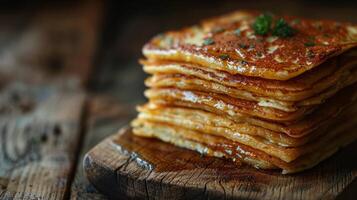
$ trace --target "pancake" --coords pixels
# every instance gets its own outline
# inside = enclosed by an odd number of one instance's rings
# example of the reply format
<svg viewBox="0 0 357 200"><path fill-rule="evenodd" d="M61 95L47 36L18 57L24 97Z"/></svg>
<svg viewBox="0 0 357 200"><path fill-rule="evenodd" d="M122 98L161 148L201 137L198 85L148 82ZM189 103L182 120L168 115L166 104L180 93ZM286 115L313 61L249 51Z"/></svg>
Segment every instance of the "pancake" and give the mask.
<svg viewBox="0 0 357 200"><path fill-rule="evenodd" d="M145 85L152 88L176 88L184 90L192 90L210 93L226 94L234 98L238 98L246 100L258 102L258 105L268 107L274 108L289 112L296 111L296 107L295 107L293 102L289 102L277 100L267 97L262 96L258 96L250 92L243 90L237 89L214 82L201 79L191 76L187 76L179 74L156 74L146 79Z"/></svg>
<svg viewBox="0 0 357 200"><path fill-rule="evenodd" d="M303 136L305 137L297 138L291 137L286 134L273 131L246 123L238 123L223 116L217 115L216 114L200 110L178 107L164 107L149 103L137 108L139 112L138 119L151 121L165 123L184 128L199 131L203 133L211 134L221 136L231 140L243 143L248 139L249 141L252 138L266 143L284 147L296 147L301 146L319 137L326 132L332 126L337 125L347 116L355 116L357 113L357 106L353 106L352 108L348 109L335 119L331 119L331 122L316 130L310 134Z"/></svg>
<svg viewBox="0 0 357 200"><path fill-rule="evenodd" d="M134 120L132 123L133 129L133 133L136 135L146 137L154 137L159 139L163 141L171 143L175 145L197 151L202 154L211 156L220 157L227 157L226 153L224 149L218 149L210 146L202 142L195 140L190 140L184 137L184 135L198 136L194 131L181 129L163 125L163 124L158 125L153 123L146 122L142 123ZM275 169L276 167L268 161L263 160L258 158L247 151L242 151L238 154L236 154L236 159L232 158L233 161L237 160L242 161L253 166L257 168L266 169ZM223 138L210 136L211 135L201 135L202 138L207 138L205 142L213 141L212 138L216 138L216 144L224 144L225 140Z"/></svg>
<svg viewBox="0 0 357 200"><path fill-rule="evenodd" d="M215 108L220 110L224 112L230 112L230 115L235 115L240 118L246 118L250 116L257 117L270 120L281 121L292 121L301 119L305 115L312 111L313 107L301 107L297 110L292 112L287 112L273 108L259 106L257 102L234 98L230 98L229 96L221 94L211 93L206 93L197 91L185 90L181 90L173 88L152 88L145 91L145 95L151 100L159 99L161 101L165 101L169 103L182 102L186 104L192 104L192 107L202 105Z"/></svg>
<svg viewBox="0 0 357 200"><path fill-rule="evenodd" d="M330 99L313 112L302 119L298 121L290 122L281 122L265 120L262 119L241 114L241 110L234 111L233 106L222 101L217 104L220 106L212 106L200 103L196 101L181 101L177 99L161 98L150 98L151 103L164 106L174 106L198 109L214 113L230 119L237 123L248 123L252 125L265 128L274 131L284 133L295 138L300 138L310 133L320 127L330 119L335 117L356 100L357 96L356 89L357 85L355 84L337 93L334 97ZM188 100L192 100L192 96L189 96Z"/></svg>
<svg viewBox="0 0 357 200"><path fill-rule="evenodd" d="M238 163L243 162L261 169L280 169L283 174L298 172L312 167L336 152L339 148L352 142L357 138L357 116L357 25L325 20L313 20L255 12L238 11L227 15L203 21L198 25L158 35L149 41L143 48L144 59L140 60L145 72L151 75L144 82L149 88L144 92L149 101L144 105L136 107L139 113L136 119L132 121L133 133L139 136L152 137L211 156L228 158Z"/></svg>
<svg viewBox="0 0 357 200"><path fill-rule="evenodd" d="M223 71L214 70L196 65L188 63L163 62L141 61L144 66L144 71L150 74L178 74L190 76L220 84L240 90L244 90L258 96L270 97L277 100L286 101L301 101L320 93L332 86L340 83L357 65L357 56L353 56L354 59L350 58L347 60L333 61L308 72L296 78L286 81L278 81L237 75L233 75Z"/></svg>
<svg viewBox="0 0 357 200"><path fill-rule="evenodd" d="M321 141L320 140L316 141L316 136L320 136L324 138L323 140L327 140L335 136L332 132L326 131L330 128L344 122L345 119L353 117L357 112L357 106L354 112L343 115L339 117L342 121L338 120L334 123L330 123L325 127L313 133L304 141L305 143L296 147L287 147L284 143L283 145L275 144L268 140L263 129L258 137L257 133L244 131L247 126L243 123L242 125L231 123L223 127L218 125L222 119L196 110L195 114L191 113L187 113L184 115L182 109L175 115L168 116L167 114L165 119L165 111L160 110L160 115L152 115L145 113L142 108L138 117L136 123L143 123L147 122L158 123L162 123L171 126L185 128L185 129L197 131L203 134L210 134L223 137L228 139L254 148L276 157L286 162L290 162L296 159L302 155L310 152L318 148L317 144ZM238 128L232 130L232 127Z"/></svg>
<svg viewBox="0 0 357 200"><path fill-rule="evenodd" d="M233 160L238 159L258 168L269 169L281 168L283 174L298 172L312 167L316 165L324 159L330 156L340 148L350 143L357 138L357 133L353 131L347 132L353 128L356 128L356 118L348 118L346 122L330 131L329 136L322 139L313 144L313 147L305 147L300 149L300 150L309 152L300 157L292 162L287 162L256 149L240 143L231 141L224 138L198 132L191 130L160 123L155 123L147 121L134 120L132 124L133 126L133 133L140 136L151 137L155 137L167 142L183 147L198 151L201 153L218 157L225 157Z"/></svg>
<svg viewBox="0 0 357 200"><path fill-rule="evenodd" d="M143 54L148 58L154 60L171 60L184 62L188 62L201 65L207 68L219 70L227 72L231 74L240 74L246 76L260 77L265 79L284 80L288 80L316 67L330 58L334 57L343 53L348 50L357 46L357 26L349 23L345 23L323 20L315 20L303 19L287 16L272 16L273 20L283 18L294 30L294 36L290 38L277 37L273 36L269 33L262 35L255 34L252 25L256 18L261 13L253 12L245 12L239 11L228 15L205 21L198 25L186 28L176 31L167 32L154 38L143 47ZM208 37L212 41L208 44L204 42ZM305 45L310 43L313 37L315 45Z"/></svg>
<svg viewBox="0 0 357 200"><path fill-rule="evenodd" d="M231 97L236 98L257 102L259 106L265 107L269 107L277 109L288 112L292 112L297 111L298 107L316 105L323 103L327 99L331 97L343 88L357 82L357 69L352 72L349 71L342 76L340 81L329 88L316 95L306 99L297 102L277 100L269 97L261 96L254 94L254 93L217 83L218 82L209 81L197 78L192 76L188 76L179 74L156 74L148 78L145 82L146 86L153 88L176 88L184 90L192 90L205 92L210 93L226 94Z"/></svg>

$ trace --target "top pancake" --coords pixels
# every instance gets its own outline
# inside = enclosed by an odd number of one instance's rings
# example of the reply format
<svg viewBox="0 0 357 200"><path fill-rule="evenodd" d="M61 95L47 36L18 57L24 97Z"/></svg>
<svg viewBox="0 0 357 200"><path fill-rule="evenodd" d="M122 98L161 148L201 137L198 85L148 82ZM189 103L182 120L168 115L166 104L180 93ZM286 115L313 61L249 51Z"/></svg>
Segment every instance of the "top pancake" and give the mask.
<svg viewBox="0 0 357 200"><path fill-rule="evenodd" d="M282 38L273 36L269 33L263 36L255 34L252 26L257 16L261 13L253 12L245 12L239 11L223 16L204 21L197 26L187 28L177 31L173 31L162 34L152 39L149 43L144 46L143 53L147 58L157 60L170 60L194 63L209 68L225 71L231 74L240 74L246 76L260 77L265 79L286 80L297 76L319 65L332 57L339 55L347 50L357 46L357 25L324 20L318 20L298 19L294 17L286 16L273 16L274 19L284 18L296 32L294 36L287 38ZM204 44L204 39L211 38L214 43L208 44ZM314 46L307 45L312 39L314 43Z"/></svg>

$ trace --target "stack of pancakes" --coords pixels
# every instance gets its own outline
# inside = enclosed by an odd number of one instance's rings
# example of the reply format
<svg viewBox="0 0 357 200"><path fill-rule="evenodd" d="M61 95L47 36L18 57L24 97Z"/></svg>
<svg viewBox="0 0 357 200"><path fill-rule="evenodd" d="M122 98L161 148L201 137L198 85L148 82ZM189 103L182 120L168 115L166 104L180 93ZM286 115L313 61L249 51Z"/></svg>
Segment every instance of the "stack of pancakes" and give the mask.
<svg viewBox="0 0 357 200"><path fill-rule="evenodd" d="M357 26L351 24L324 20L311 20L285 16L272 16L277 19L282 18L296 31L292 37L278 37L271 34L259 35L254 32L252 25L260 13L239 11L223 16L207 20L198 25L159 35L153 38L142 50L147 59L141 61L145 71L151 75L144 83L150 88L144 92L149 103L138 107L139 115L132 123L134 135L158 138L166 142L212 156L229 158L237 162L244 162L258 168L267 169L281 169L283 173L294 173L314 166L357 138L357 89Z"/></svg>

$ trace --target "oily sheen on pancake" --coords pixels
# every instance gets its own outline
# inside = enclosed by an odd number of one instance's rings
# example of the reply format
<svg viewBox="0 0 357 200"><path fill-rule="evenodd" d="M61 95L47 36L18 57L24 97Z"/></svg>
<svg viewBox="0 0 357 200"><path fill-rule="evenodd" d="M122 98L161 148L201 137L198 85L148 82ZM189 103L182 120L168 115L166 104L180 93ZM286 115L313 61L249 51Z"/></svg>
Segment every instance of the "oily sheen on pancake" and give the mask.
<svg viewBox="0 0 357 200"><path fill-rule="evenodd" d="M184 90L189 90L200 91L210 93L226 94L234 98L242 99L257 102L259 106L273 108L288 112L297 111L299 107L315 105L323 103L327 99L333 96L340 90L345 87L357 82L357 70L351 71L346 72L339 82L318 94L309 98L299 101L287 101L277 100L273 98L269 97L259 96L251 92L242 89L238 89L218 83L197 78L192 76L188 76L179 74L157 74L150 77L144 82L148 87L157 88L176 88Z"/></svg>
<svg viewBox="0 0 357 200"><path fill-rule="evenodd" d="M229 127L221 127L217 125L217 121L212 122L209 120L217 120L217 117L215 118L206 114L201 112L199 117L190 117L191 115L178 114L165 117L165 111L161 112L161 116L153 115L148 114L142 111L141 112L138 117L138 122L142 121L146 121L160 123L164 123L170 126L180 127L208 134L224 137L233 141L255 148L268 154L276 157L286 162L290 162L304 154L308 153L317 149L322 140L316 140L315 135L321 136L322 133L325 141L334 137L335 137L334 132L328 132L327 129L329 129L333 126L338 126L339 123L345 123L340 119L344 120L354 116L357 112L357 107L354 112L346 114L337 119L337 123L332 123L314 132L306 139L305 144L295 147L288 147L285 145L271 143L264 135L263 137L251 134L245 132L244 134L238 130L233 130ZM207 120L206 124L203 120ZM242 128L238 126L237 129Z"/></svg>
<svg viewBox="0 0 357 200"><path fill-rule="evenodd" d="M196 91L185 90L181 90L174 88L153 88L145 91L146 98L147 97L154 100L157 99L164 101L171 102L179 101L192 104L199 105L203 105L215 108L220 110L224 112L234 112L238 116L244 117L251 116L272 120L281 121L289 121L298 120L306 114L312 111L312 107L303 107L293 112L287 112L280 110L272 108L259 106L257 102L244 100L244 99L232 98L228 97L230 96L213 93L207 93Z"/></svg>
<svg viewBox="0 0 357 200"><path fill-rule="evenodd" d="M179 30L166 32L151 39L143 48L144 59L139 60L145 72L151 75L144 81L148 89L144 92L149 102L137 107L139 114L131 123L134 134L144 137L153 137L172 144L211 156L230 159L238 163L244 162L257 168L280 170L283 174L299 172L311 168L334 153L340 148L357 139L357 91L357 25L325 20L315 20L255 12L238 11L223 16L205 20L197 25Z"/></svg>
<svg viewBox="0 0 357 200"><path fill-rule="evenodd" d="M331 137L326 137L318 142L311 148L309 148L310 154L306 154L291 162L287 162L256 149L243 144L208 134L202 134L196 131L168 125L167 124L136 120L132 122L134 127L133 131L135 135L150 137L155 137L179 146L199 151L201 153L219 157L226 157L232 159L242 159L248 163L258 168L269 169L280 168L284 174L289 173L293 173L313 167L319 162L333 153L340 147L347 145L357 138L357 134L354 132L349 132L345 131L356 127L356 121L351 122L350 120L342 126L330 131ZM192 147L183 143L193 141L198 145ZM327 143L326 141L332 141ZM317 148L320 151L316 151Z"/></svg>
<svg viewBox="0 0 357 200"><path fill-rule="evenodd" d="M221 101L218 102L218 105L214 104L212 106L201 103L197 101L181 101L177 99L172 99L168 98L164 99L160 98L152 98L148 92L145 94L150 98L150 102L160 105L185 107L204 110L210 112L220 115L222 115L236 122L243 122L268 129L273 131L285 133L292 137L298 138L306 135L318 128L323 124L328 122L331 119L339 115L342 111L356 100L357 96L356 89L357 85L353 85L341 91L331 99L330 99L325 103L320 106L313 112L309 114L300 120L291 122L277 121L266 120L249 115L245 115L237 112L234 106ZM192 100L191 91L190 94L188 100ZM211 102L211 99L207 100Z"/></svg>
<svg viewBox="0 0 357 200"><path fill-rule="evenodd" d="M281 17L296 30L296 34L292 40L282 39L272 36L263 36L255 34L253 29L252 24L256 18L260 13L240 11L221 17L203 22L197 26L193 26L176 31L167 32L154 38L144 46L143 52L146 57L156 60L171 60L187 62L199 64L208 68L225 71L231 74L240 74L246 76L253 76L268 79L283 80L287 80L297 76L319 65L332 57L339 55L352 48L357 46L357 26L347 23L343 23L324 20L309 20L300 18L300 23L293 23L294 17L284 16L274 16L279 19ZM311 41L311 37L318 38L316 42L316 46L310 47L305 44ZM210 37L215 42L209 45L205 45L204 38ZM237 38L235 32L237 29L241 31ZM223 57L220 55L228 55Z"/></svg>
<svg viewBox="0 0 357 200"><path fill-rule="evenodd" d="M281 81L262 79L261 78L247 77L239 75L233 75L223 71L214 70L207 68L203 68L197 65L182 63L173 63L157 64L143 61L144 67L144 71L150 74L178 74L195 77L224 85L233 88L253 93L260 96L270 97L273 99L284 101L301 101L322 92L327 89L342 82L346 76L349 76L351 70L355 69L357 66L357 56L355 56L353 60L351 58L337 65L337 61L333 61L325 66L321 66L304 74L303 75L287 81Z"/></svg>
<svg viewBox="0 0 357 200"><path fill-rule="evenodd" d="M151 103L137 107L139 113L138 118L140 119L165 123L189 129L195 129L201 132L222 136L232 140L246 139L252 137L260 141L271 144L278 145L284 147L297 147L308 143L326 133L329 128L344 122L342 120L346 118L355 116L357 113L357 105L345 111L337 117L331 119L332 122L324 125L311 133L299 138L291 137L283 133L276 132L265 128L256 126L243 122L236 122L223 116L201 110L179 107L169 107L161 106Z"/></svg>

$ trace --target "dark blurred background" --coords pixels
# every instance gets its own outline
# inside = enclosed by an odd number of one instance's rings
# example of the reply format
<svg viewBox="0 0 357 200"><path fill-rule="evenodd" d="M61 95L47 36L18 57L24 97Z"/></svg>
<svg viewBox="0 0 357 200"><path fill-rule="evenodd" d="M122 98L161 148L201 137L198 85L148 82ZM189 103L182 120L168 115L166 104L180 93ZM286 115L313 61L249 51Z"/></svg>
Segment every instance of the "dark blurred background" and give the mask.
<svg viewBox="0 0 357 200"><path fill-rule="evenodd" d="M145 102L143 94L145 87L143 83L146 76L137 60L142 58L141 47L153 36L161 32L195 24L204 18L219 15L239 9L250 9L313 18L324 18L357 23L357 1L337 0L332 1L320 0L259 0L210 0L200 1L170 0L142 1L86 0L76 1L12 0L0 1L0 122L8 121L25 120L30 117L36 117L37 111L51 115L63 107L42 108L42 103L50 100L46 99L59 94L82 94L86 91L86 100L81 110L83 117L69 122L73 124L80 123L80 133L61 134L60 138L65 139L63 150L68 151L66 155L75 157L73 163L74 171L58 180L73 181L70 191L69 186L65 192L60 188L46 191L52 195L53 191L69 196L69 190L73 199L106 199L84 178L82 162L84 154L106 137L114 133L120 128L128 124L135 115L135 105ZM12 160L5 162L7 157L2 157L1 148L6 149L6 142L10 147L17 143L25 142L32 145L32 136L38 132L24 134L25 138L11 137L0 145L0 200L4 189L11 194L17 187L12 186L19 182L22 190L23 175L16 181L10 181L9 168L18 174L17 163L23 162L22 157L16 163ZM49 146L44 142L36 146L56 149L56 146ZM7 134L4 127L0 134L0 142L5 138L2 134ZM349 190L355 192L356 180ZM67 140L75 143L68 143Z"/></svg>
<svg viewBox="0 0 357 200"><path fill-rule="evenodd" d="M65 71L65 75L78 75L85 86L94 92L104 92L115 96L120 101L134 103L145 101L142 92L144 88L143 81L145 76L137 62L141 56L141 46L154 35L164 31L194 24L204 18L221 14L238 9L251 9L314 18L323 18L357 22L357 1L349 1L345 0L333 1L320 0L316 1L306 0L285 1L281 0L268 0L231 1L227 0L183 1L134 1L52 1L37 0L33 1L1 1L0 27L0 73L3 77L2 83L6 79L43 79L43 77L55 77ZM45 65L44 69L37 66ZM78 44L80 40L84 45Z"/></svg>

